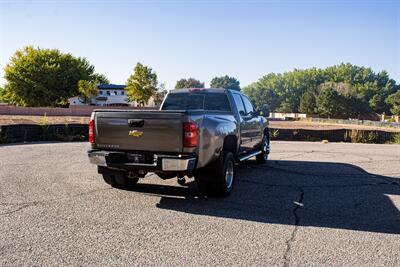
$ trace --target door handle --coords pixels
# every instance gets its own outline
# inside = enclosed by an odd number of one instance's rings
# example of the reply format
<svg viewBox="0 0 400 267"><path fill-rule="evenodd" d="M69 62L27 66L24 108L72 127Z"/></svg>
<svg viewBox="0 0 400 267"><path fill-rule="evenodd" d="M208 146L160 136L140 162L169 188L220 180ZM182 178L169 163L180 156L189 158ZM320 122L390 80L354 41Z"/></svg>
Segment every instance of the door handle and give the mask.
<svg viewBox="0 0 400 267"><path fill-rule="evenodd" d="M144 120L142 119L128 119L128 123L129 127L143 127L144 125Z"/></svg>

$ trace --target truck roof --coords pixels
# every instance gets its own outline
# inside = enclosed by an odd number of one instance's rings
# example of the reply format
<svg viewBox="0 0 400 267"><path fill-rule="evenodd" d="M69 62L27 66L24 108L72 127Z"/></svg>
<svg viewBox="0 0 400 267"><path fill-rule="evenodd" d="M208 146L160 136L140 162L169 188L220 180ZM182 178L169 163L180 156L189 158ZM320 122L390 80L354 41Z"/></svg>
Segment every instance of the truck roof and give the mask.
<svg viewBox="0 0 400 267"><path fill-rule="evenodd" d="M216 88L183 88L181 89L174 89L169 91L169 93L179 93L196 92L227 92L225 91L230 90L232 89Z"/></svg>

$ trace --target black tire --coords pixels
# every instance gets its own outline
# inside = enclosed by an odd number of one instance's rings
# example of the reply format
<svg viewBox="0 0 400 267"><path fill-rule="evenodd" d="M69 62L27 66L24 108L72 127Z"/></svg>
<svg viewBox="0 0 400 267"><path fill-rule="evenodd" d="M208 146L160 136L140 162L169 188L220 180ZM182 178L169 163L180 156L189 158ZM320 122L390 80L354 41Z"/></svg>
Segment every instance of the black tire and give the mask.
<svg viewBox="0 0 400 267"><path fill-rule="evenodd" d="M111 185L112 187L119 188L127 188L134 187L137 183L139 179L140 178L128 178L127 173L122 171L108 171L103 173L102 174L103 178L106 183Z"/></svg>
<svg viewBox="0 0 400 267"><path fill-rule="evenodd" d="M266 163L268 158L269 152L269 142L270 144L269 135L267 134L265 134L262 141L260 149L261 149L262 153L257 155L256 156L256 160L257 164L262 164Z"/></svg>
<svg viewBox="0 0 400 267"><path fill-rule="evenodd" d="M232 191L236 176L235 163L234 157L232 153L223 151L217 161L199 171L195 175L195 179L198 185L201 194L205 194L210 196L221 197L225 197L229 195Z"/></svg>

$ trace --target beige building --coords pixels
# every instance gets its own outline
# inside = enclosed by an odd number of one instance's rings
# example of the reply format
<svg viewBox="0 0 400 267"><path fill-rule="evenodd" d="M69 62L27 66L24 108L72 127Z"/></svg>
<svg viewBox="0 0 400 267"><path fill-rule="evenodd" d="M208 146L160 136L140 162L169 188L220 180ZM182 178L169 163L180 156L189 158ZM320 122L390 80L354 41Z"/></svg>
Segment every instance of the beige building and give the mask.
<svg viewBox="0 0 400 267"><path fill-rule="evenodd" d="M68 99L70 106L88 105L103 106L130 106L137 107L140 105L135 101L129 102L125 89L126 85L104 84L97 84L98 94L91 99L89 103L84 103L84 101L77 96ZM145 107L156 107L160 106L161 102L154 98L156 97L151 97Z"/></svg>

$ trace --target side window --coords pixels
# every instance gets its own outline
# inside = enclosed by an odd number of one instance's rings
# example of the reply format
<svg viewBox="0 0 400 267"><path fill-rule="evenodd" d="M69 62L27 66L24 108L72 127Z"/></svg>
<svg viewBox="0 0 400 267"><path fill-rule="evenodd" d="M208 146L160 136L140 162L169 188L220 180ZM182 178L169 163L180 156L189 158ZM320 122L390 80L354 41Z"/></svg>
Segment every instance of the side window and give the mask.
<svg viewBox="0 0 400 267"><path fill-rule="evenodd" d="M247 97L243 96L242 98L245 106L247 116L248 115L252 114L254 113L254 109L251 103Z"/></svg>
<svg viewBox="0 0 400 267"><path fill-rule="evenodd" d="M246 114L242 99L240 95L234 93L233 96L236 106L240 115L242 116Z"/></svg>

